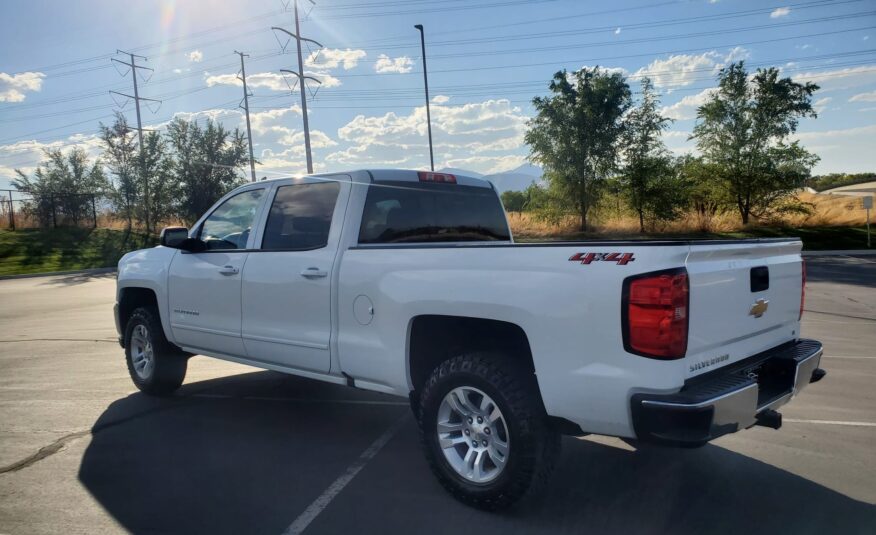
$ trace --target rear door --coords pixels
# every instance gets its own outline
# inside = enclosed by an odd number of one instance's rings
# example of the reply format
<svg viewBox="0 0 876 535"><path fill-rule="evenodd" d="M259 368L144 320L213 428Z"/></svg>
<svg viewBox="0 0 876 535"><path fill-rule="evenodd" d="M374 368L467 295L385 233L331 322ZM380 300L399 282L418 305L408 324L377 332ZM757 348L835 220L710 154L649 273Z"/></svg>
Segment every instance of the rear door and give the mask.
<svg viewBox="0 0 876 535"><path fill-rule="evenodd" d="M251 252L243 272L242 305L242 335L247 353L251 359L297 369L326 373L330 368L330 342L332 330L332 292L336 258L350 186L350 177L345 174L331 177L309 177L284 185L278 185L272 196L264 227L255 250Z"/></svg>
<svg viewBox="0 0 876 535"><path fill-rule="evenodd" d="M731 243L693 243L686 263L690 287L689 332L686 369L688 377L716 369L799 337L799 324L802 284L801 242L795 240L769 241L751 241Z"/></svg>

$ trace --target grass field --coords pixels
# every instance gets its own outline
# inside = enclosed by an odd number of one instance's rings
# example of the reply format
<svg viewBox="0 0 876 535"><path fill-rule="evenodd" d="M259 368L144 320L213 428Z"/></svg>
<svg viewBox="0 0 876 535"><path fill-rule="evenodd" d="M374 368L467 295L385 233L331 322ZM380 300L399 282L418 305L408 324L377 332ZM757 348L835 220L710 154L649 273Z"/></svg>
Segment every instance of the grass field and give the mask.
<svg viewBox="0 0 876 535"><path fill-rule="evenodd" d="M141 233L110 229L58 228L60 229L31 229L12 231L0 230L0 276L5 275L75 270L115 266L120 258L129 251L154 245L155 240Z"/></svg>

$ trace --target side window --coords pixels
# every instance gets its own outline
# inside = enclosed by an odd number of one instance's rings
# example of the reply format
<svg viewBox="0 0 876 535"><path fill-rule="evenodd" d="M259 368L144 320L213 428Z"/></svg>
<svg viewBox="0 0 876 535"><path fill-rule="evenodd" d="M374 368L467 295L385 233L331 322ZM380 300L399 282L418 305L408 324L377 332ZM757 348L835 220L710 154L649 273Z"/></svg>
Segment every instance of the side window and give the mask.
<svg viewBox="0 0 876 535"><path fill-rule="evenodd" d="M244 249L246 245L260 200L264 192L264 188L240 193L228 199L213 211L203 223L199 232L199 238L207 244L208 250L223 250Z"/></svg>
<svg viewBox="0 0 876 535"><path fill-rule="evenodd" d="M340 187L336 181L315 183L299 184L279 187L269 213L262 243L262 250L308 250L326 247L333 214Z"/></svg>

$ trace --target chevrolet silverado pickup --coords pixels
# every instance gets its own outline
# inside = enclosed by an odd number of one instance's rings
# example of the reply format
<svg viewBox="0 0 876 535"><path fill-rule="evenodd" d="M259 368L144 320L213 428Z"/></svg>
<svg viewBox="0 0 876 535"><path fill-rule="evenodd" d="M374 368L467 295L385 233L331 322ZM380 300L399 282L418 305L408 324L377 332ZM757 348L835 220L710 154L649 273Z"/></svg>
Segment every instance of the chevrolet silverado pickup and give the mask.
<svg viewBox="0 0 876 535"><path fill-rule="evenodd" d="M482 508L506 507L544 484L558 457L561 435L603 434L632 441L691 447L757 425L779 428L782 415L775 410L826 374L820 367L822 344L799 336L806 278L799 239L618 241L514 243L498 193L488 181L450 174L399 170L368 170L257 182L241 186L220 199L191 229L173 227L163 230L160 246L127 254L119 263L115 318L130 375L138 389L153 395L169 395L183 383L189 356L199 354L323 381L410 398L426 456L437 478L457 499Z"/></svg>

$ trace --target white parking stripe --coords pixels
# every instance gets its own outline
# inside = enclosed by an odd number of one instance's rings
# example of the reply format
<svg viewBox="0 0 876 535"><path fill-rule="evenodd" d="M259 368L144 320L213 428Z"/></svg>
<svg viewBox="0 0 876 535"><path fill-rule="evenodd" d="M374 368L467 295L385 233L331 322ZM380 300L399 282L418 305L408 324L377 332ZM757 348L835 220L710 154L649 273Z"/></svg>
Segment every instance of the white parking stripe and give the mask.
<svg viewBox="0 0 876 535"><path fill-rule="evenodd" d="M303 532L311 523L361 470L399 430L408 419L409 415L406 411L405 415L401 418L372 443L346 471L338 478L315 500L295 520L283 533L287 535L297 535Z"/></svg>
<svg viewBox="0 0 876 535"><path fill-rule="evenodd" d="M794 419L784 417L783 422L800 423L808 423L813 424L832 425L853 426L864 427L876 427L876 423L868 422L846 421L820 420Z"/></svg>
<svg viewBox="0 0 876 535"><path fill-rule="evenodd" d="M823 355L822 358L827 358L850 359L876 359L876 356L858 356L836 355Z"/></svg>

